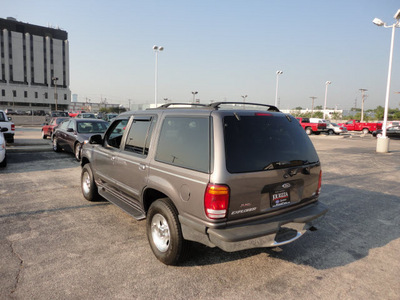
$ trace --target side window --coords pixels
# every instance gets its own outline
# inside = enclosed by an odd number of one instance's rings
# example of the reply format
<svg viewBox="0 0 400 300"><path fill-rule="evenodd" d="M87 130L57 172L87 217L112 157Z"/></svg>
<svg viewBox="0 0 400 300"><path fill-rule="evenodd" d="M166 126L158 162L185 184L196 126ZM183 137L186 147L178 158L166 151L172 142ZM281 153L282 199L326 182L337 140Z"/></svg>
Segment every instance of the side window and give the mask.
<svg viewBox="0 0 400 300"><path fill-rule="evenodd" d="M209 118L193 117L166 117L163 122L158 143L156 157L154 158L158 161L202 172L209 173L210 165L210 122Z"/></svg>
<svg viewBox="0 0 400 300"><path fill-rule="evenodd" d="M70 120L68 127L68 129L72 128L75 132L76 130L76 126L75 122L71 121Z"/></svg>
<svg viewBox="0 0 400 300"><path fill-rule="evenodd" d="M0 121L3 121L1 122L5 121L5 117L3 113L4 112L0 112Z"/></svg>
<svg viewBox="0 0 400 300"><path fill-rule="evenodd" d="M126 128L127 122L128 124L128 119L121 119L123 120L118 120L112 123L110 128L107 132L105 138L105 145L107 145L115 148L119 148L121 143L122 137Z"/></svg>
<svg viewBox="0 0 400 300"><path fill-rule="evenodd" d="M134 119L130 128L124 150L138 154L142 155L147 156L152 132L156 119L153 117L144 117L141 116Z"/></svg>
<svg viewBox="0 0 400 300"><path fill-rule="evenodd" d="M67 121L62 122L60 126L60 129L65 130L68 128L68 125L70 121L69 120L65 120Z"/></svg>

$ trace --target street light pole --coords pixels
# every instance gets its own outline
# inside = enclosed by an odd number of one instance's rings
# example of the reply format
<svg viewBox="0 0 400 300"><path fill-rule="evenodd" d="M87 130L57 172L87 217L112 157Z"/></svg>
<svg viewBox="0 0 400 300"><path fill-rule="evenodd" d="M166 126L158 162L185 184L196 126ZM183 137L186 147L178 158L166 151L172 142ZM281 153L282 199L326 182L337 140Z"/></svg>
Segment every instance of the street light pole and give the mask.
<svg viewBox="0 0 400 300"><path fill-rule="evenodd" d="M388 26L381 20L377 18L373 19L373 23L378 26L383 26L386 28L392 28L391 45L390 50L389 63L387 83L385 102L384 115L382 130L382 136L377 138L377 145L376 152L387 153L389 150L389 140L386 135L387 129L387 120L389 101L390 88L391 78L392 65L393 55L394 44L395 28L400 26L399 24L400 20L400 8L394 16L396 22L390 26Z"/></svg>
<svg viewBox="0 0 400 300"><path fill-rule="evenodd" d="M193 100L192 103L195 103L195 95L199 93L196 91L192 91L193 96Z"/></svg>
<svg viewBox="0 0 400 300"><path fill-rule="evenodd" d="M364 119L364 106L365 96L364 92L369 90L365 89L359 89L361 92L362 96L362 100L361 115L361 122L365 121L364 120L363 117Z"/></svg>
<svg viewBox="0 0 400 300"><path fill-rule="evenodd" d="M283 74L283 71L278 71L280 70L276 71L276 88L275 103L275 107L279 106L278 105L278 91L279 79L279 75Z"/></svg>
<svg viewBox="0 0 400 300"><path fill-rule="evenodd" d="M317 97L313 96L309 97L312 99L312 113L313 115L314 107L314 102L316 98L317 100Z"/></svg>
<svg viewBox="0 0 400 300"><path fill-rule="evenodd" d="M326 112L327 98L328 85L332 84L331 83L331 81L326 81L325 97L324 106L323 119L325 119Z"/></svg>
<svg viewBox="0 0 400 300"><path fill-rule="evenodd" d="M164 47L160 47L154 44L153 49L155 53L155 107L157 107L158 87L158 54L159 52L164 50Z"/></svg>

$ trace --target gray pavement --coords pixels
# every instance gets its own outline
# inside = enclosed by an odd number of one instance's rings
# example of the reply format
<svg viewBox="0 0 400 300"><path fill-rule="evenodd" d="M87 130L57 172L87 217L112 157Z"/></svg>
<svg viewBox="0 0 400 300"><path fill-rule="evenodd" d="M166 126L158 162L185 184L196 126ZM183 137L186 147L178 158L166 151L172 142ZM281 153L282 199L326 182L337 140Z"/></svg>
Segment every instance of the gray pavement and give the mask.
<svg viewBox="0 0 400 300"><path fill-rule="evenodd" d="M82 198L80 190L80 168L72 154L45 151L29 152L32 143L52 148L49 140L41 140L40 130L17 130L16 145L26 150L10 147L9 165L0 172L0 299L252 299L400 299L399 271L400 267L400 184L400 140L391 140L389 154L376 154L376 140L368 136L310 136L321 158L323 173L321 201L328 205L330 211L317 226L318 230L307 234L296 242L274 249L258 249L229 253L199 245L192 246L192 255L188 261L177 267L168 267L158 262L150 250L145 233L145 222L135 220L117 207L106 202L89 203Z"/></svg>

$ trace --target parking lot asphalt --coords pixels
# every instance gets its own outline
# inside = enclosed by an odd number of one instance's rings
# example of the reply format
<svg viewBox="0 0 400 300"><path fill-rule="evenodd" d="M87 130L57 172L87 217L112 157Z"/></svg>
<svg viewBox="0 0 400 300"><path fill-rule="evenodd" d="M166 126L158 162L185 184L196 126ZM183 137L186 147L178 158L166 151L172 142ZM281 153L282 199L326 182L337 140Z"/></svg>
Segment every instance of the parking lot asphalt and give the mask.
<svg viewBox="0 0 400 300"><path fill-rule="evenodd" d="M323 173L322 193L319 199L329 207L329 213L317 225L318 231L309 232L297 241L279 248L265 248L229 253L193 244L190 259L178 267L166 266L157 261L148 245L145 232L145 222L135 220L117 207L104 201L92 203L85 201L80 192L80 168L72 154L51 152L51 141L41 139L39 128L17 128L15 144L7 148L9 155L8 166L0 172L0 299L250 299L400 299L399 273L400 269L400 184L400 140L390 140L389 154L376 153L376 140L369 135L333 136L310 136L320 156Z"/></svg>

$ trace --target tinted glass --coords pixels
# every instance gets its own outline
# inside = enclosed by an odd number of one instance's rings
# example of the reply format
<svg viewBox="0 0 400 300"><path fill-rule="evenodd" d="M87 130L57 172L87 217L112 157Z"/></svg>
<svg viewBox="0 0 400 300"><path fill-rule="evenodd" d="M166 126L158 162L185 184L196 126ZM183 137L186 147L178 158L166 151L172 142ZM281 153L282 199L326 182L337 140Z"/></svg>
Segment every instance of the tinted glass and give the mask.
<svg viewBox="0 0 400 300"><path fill-rule="evenodd" d="M153 126L151 125L154 123L151 118L147 120L134 120L129 131L125 147L125 150L139 154L146 155L148 154L149 145Z"/></svg>
<svg viewBox="0 0 400 300"><path fill-rule="evenodd" d="M156 160L170 164L207 173L209 172L210 159L209 124L210 123L209 118L171 117L167 117L163 122L157 149Z"/></svg>
<svg viewBox="0 0 400 300"><path fill-rule="evenodd" d="M310 140L298 122L292 117L281 115L271 115L269 116L239 116L241 117L230 116L224 117L224 131L225 141L226 163L227 170L231 173L237 173L267 170L290 167L319 161L317 154Z"/></svg>

